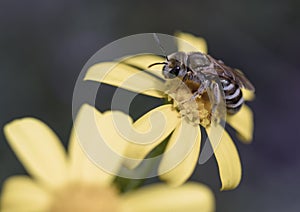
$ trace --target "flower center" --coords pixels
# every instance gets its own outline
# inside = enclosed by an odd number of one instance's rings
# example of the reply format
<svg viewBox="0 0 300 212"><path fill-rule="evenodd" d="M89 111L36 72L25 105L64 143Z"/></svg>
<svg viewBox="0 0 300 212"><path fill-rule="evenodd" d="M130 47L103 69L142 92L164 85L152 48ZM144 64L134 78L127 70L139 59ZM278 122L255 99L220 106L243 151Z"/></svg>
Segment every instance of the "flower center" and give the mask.
<svg viewBox="0 0 300 212"><path fill-rule="evenodd" d="M206 92L201 96L194 98L190 88L179 79L172 79L167 81L166 86L167 89L166 92L171 99L173 99L173 104L176 109L178 109L181 116L187 118L187 120L196 125L200 124L204 127L210 126L211 120L211 105L208 96Z"/></svg>
<svg viewBox="0 0 300 212"><path fill-rule="evenodd" d="M113 188L106 188L93 185L71 184L56 193L50 209L51 212L74 212L85 211L89 212L100 211L107 211L114 212L118 211L119 202L117 190Z"/></svg>

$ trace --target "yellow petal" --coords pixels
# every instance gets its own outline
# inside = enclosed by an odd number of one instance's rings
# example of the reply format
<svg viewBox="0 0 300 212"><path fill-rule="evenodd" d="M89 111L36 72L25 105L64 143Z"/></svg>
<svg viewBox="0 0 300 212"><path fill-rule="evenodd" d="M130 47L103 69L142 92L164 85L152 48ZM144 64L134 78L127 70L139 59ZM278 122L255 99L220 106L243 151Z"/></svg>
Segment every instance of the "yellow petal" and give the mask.
<svg viewBox="0 0 300 212"><path fill-rule="evenodd" d="M113 129L108 129L111 133L112 136L108 138L102 136L102 131L98 129L99 123L106 125L106 120L105 115L102 114L93 107L89 105L83 105L78 113L76 121L74 125L76 132L71 136L70 151L71 175L76 179L82 178L85 181L97 181L101 184L107 184L112 181L113 177L112 175L117 173L123 160L121 156L123 150L125 149L118 145L118 152L114 152L106 143L113 142L119 142L113 136ZM108 142L104 139L110 140Z"/></svg>
<svg viewBox="0 0 300 212"><path fill-rule="evenodd" d="M159 56L148 54L144 54L142 55L130 56L122 59L121 61L127 64L138 67L143 70L149 70L149 73L153 74L158 77L162 79L164 79L162 72L163 65L156 65L149 68L147 67L150 65L159 62L164 62L167 60L164 58Z"/></svg>
<svg viewBox="0 0 300 212"><path fill-rule="evenodd" d="M165 88L164 82L160 80L143 71L141 71L136 68L117 62L105 62L96 64L89 68L84 80L88 80L100 82L108 84L135 92L155 97L161 98L165 96L164 92Z"/></svg>
<svg viewBox="0 0 300 212"><path fill-rule="evenodd" d="M27 177L23 176L19 176L17 177L12 177L5 181L1 197L1 211L4 212L32 211L48 211L49 204L51 201L51 197L49 193L41 188L38 184L31 179Z"/></svg>
<svg viewBox="0 0 300 212"><path fill-rule="evenodd" d="M254 100L255 96L255 93L252 91L246 89L242 89L242 91L243 97L245 101L250 101Z"/></svg>
<svg viewBox="0 0 300 212"><path fill-rule="evenodd" d="M190 177L194 170L196 165L200 150L201 136L201 132L199 126L194 126L183 119L182 123L176 128L170 139L163 157L158 170L161 179L165 181L172 186L177 186L182 184Z"/></svg>
<svg viewBox="0 0 300 212"><path fill-rule="evenodd" d="M69 152L70 159L69 157L70 167L70 177L72 181L86 182L91 184L108 185L113 181L114 177L114 176L102 170L92 161L88 157L88 156L81 147L77 136L75 130L73 130L71 136L69 146Z"/></svg>
<svg viewBox="0 0 300 212"><path fill-rule="evenodd" d="M245 143L251 143L253 135L254 124L253 121L253 114L251 110L248 106L244 104L240 111L237 113L233 115L228 116L226 121L237 131L237 135L239 138L239 139Z"/></svg>
<svg viewBox="0 0 300 212"><path fill-rule="evenodd" d="M207 45L204 39L200 37L197 37L188 33L179 32L175 33L175 36L179 38L178 43L178 51L188 52L192 52L199 51L203 53L207 53Z"/></svg>
<svg viewBox="0 0 300 212"><path fill-rule="evenodd" d="M152 150L164 140L175 128L180 120L178 112L174 110L172 104L168 104L156 108L152 110L137 120L133 125L134 129L139 132L144 132L143 135L144 138L134 138L135 142L129 142L126 149L125 156L130 159L125 159L124 165L129 168L132 169L139 165L146 156ZM151 143L146 144L146 139Z"/></svg>
<svg viewBox="0 0 300 212"><path fill-rule="evenodd" d="M240 160L239 155L234 143L226 131L224 129L224 131L220 141L219 137L212 133L211 128L207 128L207 133L213 148L216 159L218 164L220 177L222 184L221 190L228 190L236 188L239 184L241 179L241 175L242 173Z"/></svg>
<svg viewBox="0 0 300 212"><path fill-rule="evenodd" d="M67 168L66 163L66 156L65 151L57 136L55 134L49 127L42 122L34 118L24 118L13 121L4 127L4 132L8 142L28 172L34 177L49 187L58 186L66 179Z"/></svg>
<svg viewBox="0 0 300 212"><path fill-rule="evenodd" d="M141 212L139 211L148 212L156 211L163 212L180 212L184 211L191 212L211 212L215 210L215 205L214 198L213 194L209 188L203 185L195 183L188 183L180 187L173 188L163 185L157 184L159 185L150 186L140 189L131 193L125 194L122 198L122 202L123 202L121 211L124 212Z"/></svg>

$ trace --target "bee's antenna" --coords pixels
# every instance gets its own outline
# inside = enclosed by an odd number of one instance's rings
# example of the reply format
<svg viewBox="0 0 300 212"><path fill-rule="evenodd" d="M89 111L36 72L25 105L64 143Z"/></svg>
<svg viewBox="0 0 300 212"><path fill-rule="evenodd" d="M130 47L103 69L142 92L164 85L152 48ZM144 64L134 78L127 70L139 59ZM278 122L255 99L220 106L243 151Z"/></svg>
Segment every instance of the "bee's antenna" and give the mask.
<svg viewBox="0 0 300 212"><path fill-rule="evenodd" d="M165 57L168 62L169 60L165 50L162 46L158 37L156 33L153 33L153 36L155 40L159 46Z"/></svg>
<svg viewBox="0 0 300 212"><path fill-rule="evenodd" d="M148 66L149 69L151 67L157 65L165 64L165 65L169 63L165 62L156 62L158 63L154 63Z"/></svg>

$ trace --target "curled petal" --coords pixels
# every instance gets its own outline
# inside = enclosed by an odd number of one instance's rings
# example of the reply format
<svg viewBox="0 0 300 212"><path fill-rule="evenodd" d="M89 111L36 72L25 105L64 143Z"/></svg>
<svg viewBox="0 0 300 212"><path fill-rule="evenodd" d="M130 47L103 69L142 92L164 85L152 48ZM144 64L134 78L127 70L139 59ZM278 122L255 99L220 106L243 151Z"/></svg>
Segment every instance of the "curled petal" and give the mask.
<svg viewBox="0 0 300 212"><path fill-rule="evenodd" d="M234 143L226 131L224 131L222 136L220 140L214 136L215 134L211 132L211 128L207 128L207 133L213 148L216 159L218 164L220 177L222 184L221 190L230 190L235 188L239 185L241 178L242 171L241 166L239 155Z"/></svg>
<svg viewBox="0 0 300 212"><path fill-rule="evenodd" d="M162 79L164 79L162 72L163 65L156 65L149 68L148 67L153 64L156 63L160 62L164 62L167 60L164 58L159 56L148 54L143 54L141 55L131 56L124 58L121 59L122 62L126 64L140 68L142 70L148 70L150 74L153 74L158 77Z"/></svg>
<svg viewBox="0 0 300 212"><path fill-rule="evenodd" d="M175 128L179 120L177 111L172 108L172 105L168 104L156 108L147 113L132 124L131 123L121 122L121 119L117 121L117 117L112 114L106 117L108 118L99 128L102 132L103 137L107 138L107 142L112 136L117 136L108 144L115 150L121 146L126 146L126 150L124 153L124 165L131 169L132 169L139 165L149 152L163 141ZM108 128L115 128L115 133L106 133L109 132ZM125 129L127 124L129 128Z"/></svg>
<svg viewBox="0 0 300 212"><path fill-rule="evenodd" d="M226 121L237 131L237 135L239 138L239 139L245 143L249 143L252 141L254 125L253 120L253 114L251 110L248 106L244 104L240 111L237 113L233 115L228 116Z"/></svg>
<svg viewBox="0 0 300 212"><path fill-rule="evenodd" d="M104 62L102 63L96 64L89 68L85 77L84 80L89 80L108 84L125 89L138 93L147 95L159 98L163 98L165 96L164 92L165 88L164 82L158 78L154 77L149 74L138 69L119 62Z"/></svg>
<svg viewBox="0 0 300 212"><path fill-rule="evenodd" d="M115 111L109 111L101 114L91 106L85 105L79 113L78 121L75 124L78 140L89 158L93 160L100 168L110 173L117 173L118 169L113 167L119 167L120 163L123 162L130 167L138 165L137 161L141 161L136 159L143 159L151 149L163 141L174 129L179 119L175 110L172 110L172 105L165 105L152 110L134 123L133 123L131 118L123 112ZM75 165L73 172L78 172ZM74 164L77 159L73 156ZM134 159L132 163L130 163L132 158Z"/></svg>
<svg viewBox="0 0 300 212"><path fill-rule="evenodd" d="M192 212L212 212L215 208L214 197L211 191L205 186L200 184L194 183L188 183L180 187L175 188L171 188L165 185L158 185L146 187L134 192L126 194L122 197L122 212L141 212L139 211L147 212L158 211L162 212L166 212L170 211L175 212L187 211Z"/></svg>
<svg viewBox="0 0 300 212"><path fill-rule="evenodd" d="M194 170L196 165L200 150L201 136L201 132L199 126L194 126L187 122L183 119L181 124L176 128L170 139L164 154L158 170L160 178L165 181L172 186L178 186L182 184L190 177Z"/></svg>
<svg viewBox="0 0 300 212"><path fill-rule="evenodd" d="M245 101L250 101L254 100L255 96L255 93L252 91L246 89L242 89L243 97Z"/></svg>

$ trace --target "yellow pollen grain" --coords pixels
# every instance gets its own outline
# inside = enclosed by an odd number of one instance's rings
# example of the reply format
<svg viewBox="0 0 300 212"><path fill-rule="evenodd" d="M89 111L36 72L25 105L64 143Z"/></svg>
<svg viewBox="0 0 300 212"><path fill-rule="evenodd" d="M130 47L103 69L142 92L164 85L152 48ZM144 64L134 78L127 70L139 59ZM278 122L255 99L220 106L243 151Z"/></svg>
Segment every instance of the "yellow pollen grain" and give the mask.
<svg viewBox="0 0 300 212"><path fill-rule="evenodd" d="M178 82L178 80L169 80L166 85L167 89L166 94L168 94L168 99L172 98L173 102L173 107L177 109L181 115L181 116L186 118L193 124L200 124L204 127L206 127L210 125L211 121L211 105L207 93L205 93L201 96L197 97L194 101L193 97L193 94L189 88L183 83L182 82Z"/></svg>
<svg viewBox="0 0 300 212"><path fill-rule="evenodd" d="M50 212L83 212L81 211L90 212L96 212L103 211L116 212L118 211L119 201L117 190L111 187L104 188L97 185L73 184L67 186L60 190L55 193L53 202L50 207Z"/></svg>

